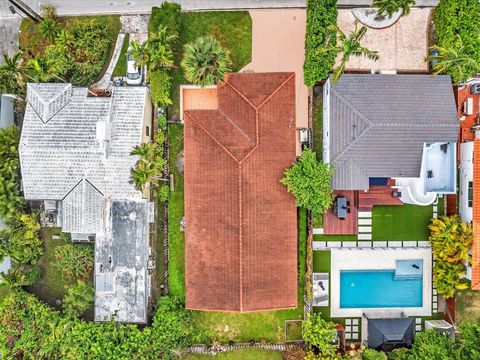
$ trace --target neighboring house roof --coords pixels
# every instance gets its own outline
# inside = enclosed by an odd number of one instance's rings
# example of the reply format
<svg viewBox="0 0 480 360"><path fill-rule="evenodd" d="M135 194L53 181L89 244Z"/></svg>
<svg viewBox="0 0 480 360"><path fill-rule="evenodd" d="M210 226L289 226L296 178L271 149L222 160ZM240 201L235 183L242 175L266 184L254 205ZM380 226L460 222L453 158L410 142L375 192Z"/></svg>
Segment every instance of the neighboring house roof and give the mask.
<svg viewBox="0 0 480 360"><path fill-rule="evenodd" d="M330 91L324 116L328 117L325 122L330 124L328 131L329 141L329 162L333 164L335 171L332 182L332 188L338 190L368 190L369 177L420 177L423 147L425 142L450 141L457 141L459 127L453 89L449 76L438 76L434 78L425 75L344 74L335 85L330 81Z"/></svg>
<svg viewBox="0 0 480 360"><path fill-rule="evenodd" d="M473 218L473 222L472 220L474 237L472 247L472 264L471 287L474 290L480 290L480 139L474 139L473 168Z"/></svg>
<svg viewBox="0 0 480 360"><path fill-rule="evenodd" d="M285 169L295 161L295 77L293 73L243 73L229 75L224 84L218 87L218 110L186 110L184 118L185 163L186 277L186 307L192 309L232 311L250 311L270 309L293 308L297 306L297 231L296 208L294 198L280 182Z"/></svg>
<svg viewBox="0 0 480 360"><path fill-rule="evenodd" d="M147 218L148 210L148 202L143 199L140 200L120 200L109 202L106 207L106 234L96 237L95 258L95 288L96 292L95 301L95 321L109 321L113 319L122 322L145 323L147 319L147 301L150 285L147 270L148 247L149 233Z"/></svg>
<svg viewBox="0 0 480 360"><path fill-rule="evenodd" d="M147 271L149 230L149 213L148 203L130 181L130 172L139 157L130 155L131 150L142 141L145 118L150 114L150 99L147 87L122 87L114 88L110 97L90 97L87 88L76 88L68 84L27 84L27 103L20 142L20 155L23 189L27 200L53 200L59 202L58 213L63 231L71 233L77 239L95 235L95 321L107 321L113 319L124 322L146 323L147 319L147 305L149 290L149 280Z"/></svg>
<svg viewBox="0 0 480 360"><path fill-rule="evenodd" d="M87 97L88 88L72 88L70 84L58 84L27 84L27 104L20 143L20 156L22 171L22 180L25 197L29 200L61 200L76 187L80 180L85 179L106 197L139 197L140 193L129 182L131 169L139 157L130 156L131 149L141 142L142 136L144 113L147 101L147 87L119 87L114 89L111 97ZM97 126L98 122L111 122L111 136L105 158L105 150L101 141L97 140Z"/></svg>

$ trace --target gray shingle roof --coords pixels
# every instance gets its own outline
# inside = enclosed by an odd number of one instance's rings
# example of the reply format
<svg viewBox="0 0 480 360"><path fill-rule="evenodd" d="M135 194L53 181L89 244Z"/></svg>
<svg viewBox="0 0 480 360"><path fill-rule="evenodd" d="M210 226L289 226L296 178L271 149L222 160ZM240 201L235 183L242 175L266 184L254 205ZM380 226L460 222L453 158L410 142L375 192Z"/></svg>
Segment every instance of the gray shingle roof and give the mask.
<svg viewBox="0 0 480 360"><path fill-rule="evenodd" d="M331 83L329 100L330 126L329 130L330 144L330 161L336 170L331 187L338 190L367 190L369 177L420 177L420 172L423 146L424 142L447 141L457 141L459 127L452 85L449 76L439 76L432 78L426 75L396 75L344 74L336 84Z"/></svg>
<svg viewBox="0 0 480 360"><path fill-rule="evenodd" d="M87 180L106 197L141 197L140 193L129 183L130 170L138 158L130 155L131 149L141 142L144 111L147 100L147 89L143 87L125 87L115 88L111 98L87 97L87 88L71 88L71 99L65 103L64 95L59 97L58 93L64 94L69 84L28 84L27 93L28 100L20 143L20 157L25 197L30 200L61 200L83 179ZM102 147L96 139L96 125L98 121L111 121L111 138L106 159ZM36 103L49 103L48 99L57 99L50 105L54 110L43 118L30 101L32 97L37 98ZM56 110L59 104L63 104L60 110Z"/></svg>

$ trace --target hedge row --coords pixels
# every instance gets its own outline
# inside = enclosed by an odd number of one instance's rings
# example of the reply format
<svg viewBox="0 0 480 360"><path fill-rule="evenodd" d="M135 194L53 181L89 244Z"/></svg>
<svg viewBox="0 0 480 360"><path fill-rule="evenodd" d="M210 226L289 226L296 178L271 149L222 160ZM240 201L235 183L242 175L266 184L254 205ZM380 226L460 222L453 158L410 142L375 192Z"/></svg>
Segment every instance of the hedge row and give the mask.
<svg viewBox="0 0 480 360"><path fill-rule="evenodd" d="M465 53L471 56L480 63L480 2L476 0L441 0L435 11L435 20L437 35L437 42L440 47L445 48L458 49L458 38L460 38L463 44ZM464 69L465 73L473 75L480 70L471 65L468 69Z"/></svg>
<svg viewBox="0 0 480 360"><path fill-rule="evenodd" d="M327 29L328 25L332 24L336 24L338 12L337 9L337 0L307 0L307 17L305 47L304 80L305 85L310 87L315 85L317 82L327 78L335 62L335 52L322 52L320 51L325 45L327 40L337 35L333 32ZM334 45L336 39L332 38L330 43Z"/></svg>

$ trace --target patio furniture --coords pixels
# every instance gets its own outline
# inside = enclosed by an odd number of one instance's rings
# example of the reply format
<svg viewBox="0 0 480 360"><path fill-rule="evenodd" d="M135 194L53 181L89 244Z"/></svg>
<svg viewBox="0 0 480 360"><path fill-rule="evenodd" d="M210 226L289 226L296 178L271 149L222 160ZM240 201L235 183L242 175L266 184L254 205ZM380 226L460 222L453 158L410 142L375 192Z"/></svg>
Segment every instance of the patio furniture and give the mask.
<svg viewBox="0 0 480 360"><path fill-rule="evenodd" d="M344 220L345 220L347 215L349 211L349 208L347 198L343 196L338 196L335 200L333 206L333 210L339 219Z"/></svg>

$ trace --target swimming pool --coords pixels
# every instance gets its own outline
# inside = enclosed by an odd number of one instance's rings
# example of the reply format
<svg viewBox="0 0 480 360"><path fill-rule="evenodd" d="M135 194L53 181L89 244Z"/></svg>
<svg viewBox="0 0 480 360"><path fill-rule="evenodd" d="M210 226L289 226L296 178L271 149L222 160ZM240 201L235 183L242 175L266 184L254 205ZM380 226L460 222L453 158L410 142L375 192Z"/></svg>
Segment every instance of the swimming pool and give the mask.
<svg viewBox="0 0 480 360"><path fill-rule="evenodd" d="M382 308L415 307L422 307L423 284L422 277L411 279L395 279L395 270L340 270L340 308Z"/></svg>

